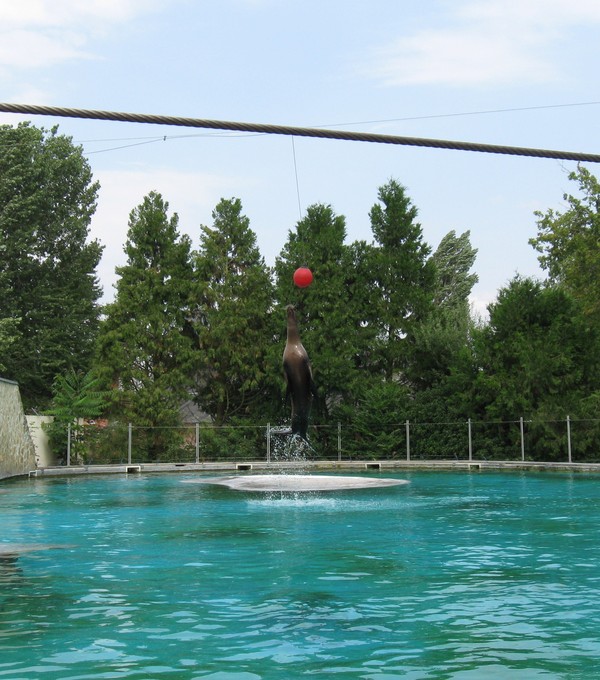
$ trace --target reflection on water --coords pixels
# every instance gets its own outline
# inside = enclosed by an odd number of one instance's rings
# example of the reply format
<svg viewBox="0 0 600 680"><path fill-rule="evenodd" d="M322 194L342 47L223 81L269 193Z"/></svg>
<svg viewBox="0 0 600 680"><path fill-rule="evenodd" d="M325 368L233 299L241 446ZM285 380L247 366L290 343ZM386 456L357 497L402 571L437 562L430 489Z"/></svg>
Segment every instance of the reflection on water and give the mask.
<svg viewBox="0 0 600 680"><path fill-rule="evenodd" d="M31 479L11 484L0 497L0 679L159 678L294 678L299 677L398 678L587 678L600 676L600 489L597 478L559 474L411 473L409 486L319 494L248 495L216 486L181 483L190 476L138 476L60 480ZM10 552L7 545L63 545L63 549Z"/></svg>
<svg viewBox="0 0 600 680"><path fill-rule="evenodd" d="M5 555L0 554L0 591L22 577L22 570L18 563L18 556L9 554Z"/></svg>

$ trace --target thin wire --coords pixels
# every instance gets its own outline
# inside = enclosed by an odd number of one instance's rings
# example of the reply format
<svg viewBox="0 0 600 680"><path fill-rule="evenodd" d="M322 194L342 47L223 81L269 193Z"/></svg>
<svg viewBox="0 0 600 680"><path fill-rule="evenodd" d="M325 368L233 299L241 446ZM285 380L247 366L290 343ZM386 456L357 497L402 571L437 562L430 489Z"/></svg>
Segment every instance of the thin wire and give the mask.
<svg viewBox="0 0 600 680"><path fill-rule="evenodd" d="M303 218L300 195L298 174L296 157L295 144L294 136L291 137L292 145L293 157L295 176L297 195L299 214L300 220L304 219Z"/></svg>
<svg viewBox="0 0 600 680"><path fill-rule="evenodd" d="M0 103L0 112L128 122L185 127L203 128L320 138L434 148L482 152L488 153L600 163L600 154L596 154L476 143L469 142L365 133L326 129L249 123L130 113L15 104Z"/></svg>
<svg viewBox="0 0 600 680"><path fill-rule="evenodd" d="M532 106L528 107L519 107L484 110L464 112L458 112L442 114L434 114L378 120L358 121L347 123L340 123L328 124L327 127L340 127L348 125L381 124L379 123L403 122L456 117L482 115L501 113L514 112L531 111L558 108L563 108L600 105L600 101L593 101L591 102L585 102L562 104Z"/></svg>
<svg viewBox="0 0 600 680"><path fill-rule="evenodd" d="M214 132L210 133L202 133L179 135L165 135L158 137L148 138L144 137L145 141L112 147L109 147L92 151L84 151L88 155L103 153L158 142L202 137L219 138L233 138L262 136L257 133ZM94 142L104 141L102 140L87 140L87 143ZM81 144L86 143L86 140L77 142Z"/></svg>
<svg viewBox="0 0 600 680"><path fill-rule="evenodd" d="M166 141L167 137L165 136L158 138L154 138L150 140L112 147L93 151L85 151L86 155L90 155L123 149L128 148L145 145Z"/></svg>

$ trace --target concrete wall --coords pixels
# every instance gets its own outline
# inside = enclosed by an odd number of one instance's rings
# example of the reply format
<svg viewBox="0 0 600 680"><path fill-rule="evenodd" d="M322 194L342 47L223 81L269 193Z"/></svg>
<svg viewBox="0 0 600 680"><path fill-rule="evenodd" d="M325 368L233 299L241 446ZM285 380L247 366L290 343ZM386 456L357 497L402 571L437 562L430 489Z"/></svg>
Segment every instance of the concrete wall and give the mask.
<svg viewBox="0 0 600 680"><path fill-rule="evenodd" d="M46 467L54 464L54 460L50 448L47 434L44 428L44 424L52 422L53 416L26 415L25 417L33 443L35 451L36 467Z"/></svg>
<svg viewBox="0 0 600 680"><path fill-rule="evenodd" d="M7 477L25 474L36 468L35 452L34 447L24 413L17 383L0 378L0 479Z"/></svg>

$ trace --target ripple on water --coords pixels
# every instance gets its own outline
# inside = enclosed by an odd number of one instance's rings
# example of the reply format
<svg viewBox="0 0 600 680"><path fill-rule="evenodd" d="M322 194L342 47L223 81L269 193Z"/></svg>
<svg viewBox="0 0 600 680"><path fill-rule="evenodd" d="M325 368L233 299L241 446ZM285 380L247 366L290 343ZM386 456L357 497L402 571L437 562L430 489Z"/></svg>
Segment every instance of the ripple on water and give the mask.
<svg viewBox="0 0 600 680"><path fill-rule="evenodd" d="M354 678L555 678L600 676L600 532L600 492L596 479L544 474L525 481L519 475L414 474L410 486L364 492L256 497L215 488L182 485L177 477L149 476L143 480L80 478L67 485L25 481L0 496L0 515L5 502L10 511L5 542L36 545L52 543L76 546L72 549L29 551L0 561L0 679L80 680L86 678L205 678L242 680L313 676ZM45 492L28 493L18 504L16 490L34 485Z"/></svg>

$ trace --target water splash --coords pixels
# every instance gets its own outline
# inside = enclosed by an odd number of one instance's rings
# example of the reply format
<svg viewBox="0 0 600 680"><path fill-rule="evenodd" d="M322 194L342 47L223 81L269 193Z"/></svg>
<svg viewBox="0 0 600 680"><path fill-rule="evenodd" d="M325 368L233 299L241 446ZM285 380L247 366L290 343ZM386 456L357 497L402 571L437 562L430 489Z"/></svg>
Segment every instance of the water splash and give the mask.
<svg viewBox="0 0 600 680"><path fill-rule="evenodd" d="M315 453L314 448L305 440L297 434L292 434L290 427L277 427L270 430L271 444L271 462L284 465L277 468L275 474L286 475L295 475L306 474L308 469L309 452ZM268 497L270 501L290 499L298 502L299 496L298 492L282 490L275 492L270 492Z"/></svg>
<svg viewBox="0 0 600 680"><path fill-rule="evenodd" d="M270 430L269 435L271 439L271 461L275 463L294 463L302 469L306 468L306 464L311 453L316 453L315 449L304 439L297 434L292 434L290 428L286 427L275 427Z"/></svg>

